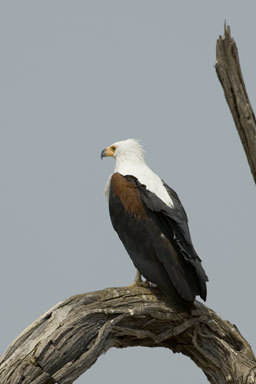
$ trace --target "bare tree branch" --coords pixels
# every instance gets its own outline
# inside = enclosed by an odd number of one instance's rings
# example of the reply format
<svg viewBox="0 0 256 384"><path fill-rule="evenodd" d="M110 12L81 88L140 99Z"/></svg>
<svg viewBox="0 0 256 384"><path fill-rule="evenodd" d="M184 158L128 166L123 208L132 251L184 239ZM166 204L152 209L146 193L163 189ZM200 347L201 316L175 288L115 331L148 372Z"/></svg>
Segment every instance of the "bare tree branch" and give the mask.
<svg viewBox="0 0 256 384"><path fill-rule="evenodd" d="M180 352L190 357L204 372L211 383L253 383L256 376L256 360L250 347L233 324L222 320L210 309L199 303L195 303L195 309L191 315L177 310L173 304L167 302L165 297L156 289L151 289L136 286L132 287L115 288L74 296L58 304L42 316L24 331L9 347L0 360L0 384L67 384L71 383L94 364L99 356L112 347L121 348L132 346L165 347L175 352Z"/></svg>
<svg viewBox="0 0 256 384"><path fill-rule="evenodd" d="M224 37L220 36L217 41L216 50L216 72L224 90L225 97L230 109L238 132L244 148L255 183L256 183L256 123L255 116L250 103L245 86L240 66L237 47L235 42L231 36L230 27L225 25L224 32Z"/></svg>

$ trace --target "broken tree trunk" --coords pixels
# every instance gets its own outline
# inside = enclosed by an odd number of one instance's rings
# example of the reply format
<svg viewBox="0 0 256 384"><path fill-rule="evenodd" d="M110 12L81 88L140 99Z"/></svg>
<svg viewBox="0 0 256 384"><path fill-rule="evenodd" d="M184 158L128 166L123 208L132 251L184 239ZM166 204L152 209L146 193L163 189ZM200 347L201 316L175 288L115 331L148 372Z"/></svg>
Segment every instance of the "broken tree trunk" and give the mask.
<svg viewBox="0 0 256 384"><path fill-rule="evenodd" d="M256 121L245 86L240 66L238 51L236 44L230 33L230 27L225 25L224 32L224 37L220 36L217 41L216 50L216 63L215 67L220 82L223 88L226 100L229 106L231 112L238 132L245 151L250 168L255 182L256 184Z"/></svg>

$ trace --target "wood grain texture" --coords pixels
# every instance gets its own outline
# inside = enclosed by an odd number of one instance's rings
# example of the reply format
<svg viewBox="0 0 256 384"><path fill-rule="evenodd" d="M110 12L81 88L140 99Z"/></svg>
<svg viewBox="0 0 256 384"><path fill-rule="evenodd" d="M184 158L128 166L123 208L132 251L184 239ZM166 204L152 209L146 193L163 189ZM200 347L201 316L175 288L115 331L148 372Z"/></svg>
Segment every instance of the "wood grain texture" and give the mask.
<svg viewBox="0 0 256 384"><path fill-rule="evenodd" d="M190 357L204 372L211 383L254 383L256 375L256 360L250 347L234 325L220 319L214 311L199 303L195 303L195 309L191 315L180 311L162 295L158 289L146 288L138 286L115 288L74 296L56 305L32 324L12 343L1 357L0 364L0 384L66 384L73 383L78 377L95 363L98 357L112 347L123 348L130 346L165 347L175 352L182 353Z"/></svg>
<svg viewBox="0 0 256 384"><path fill-rule="evenodd" d="M215 67L220 82L223 88L226 100L228 104L247 157L249 164L255 182L256 184L256 122L254 113L252 109L243 78L240 65L238 51L236 44L230 33L230 27L225 25L224 32L224 36L220 36L217 41L216 50L216 63Z"/></svg>

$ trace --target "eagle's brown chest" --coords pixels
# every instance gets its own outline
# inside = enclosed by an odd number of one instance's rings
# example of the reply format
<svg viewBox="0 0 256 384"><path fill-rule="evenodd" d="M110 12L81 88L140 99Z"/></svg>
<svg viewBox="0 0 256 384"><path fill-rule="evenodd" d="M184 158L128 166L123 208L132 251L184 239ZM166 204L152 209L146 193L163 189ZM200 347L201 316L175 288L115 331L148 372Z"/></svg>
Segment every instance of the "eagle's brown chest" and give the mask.
<svg viewBox="0 0 256 384"><path fill-rule="evenodd" d="M146 219L148 218L139 193L136 187L124 177L118 173L114 173L111 178L111 187L113 192L115 196L118 196L125 210L136 217L142 219Z"/></svg>

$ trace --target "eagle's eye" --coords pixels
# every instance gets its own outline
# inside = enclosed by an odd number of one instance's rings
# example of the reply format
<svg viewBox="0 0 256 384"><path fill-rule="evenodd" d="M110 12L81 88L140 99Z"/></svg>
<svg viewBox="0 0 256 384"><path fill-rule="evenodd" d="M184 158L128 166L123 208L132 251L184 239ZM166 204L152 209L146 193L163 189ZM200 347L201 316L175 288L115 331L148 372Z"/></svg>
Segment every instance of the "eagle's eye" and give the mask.
<svg viewBox="0 0 256 384"><path fill-rule="evenodd" d="M110 149L112 152L115 152L116 148L116 146L111 146Z"/></svg>

